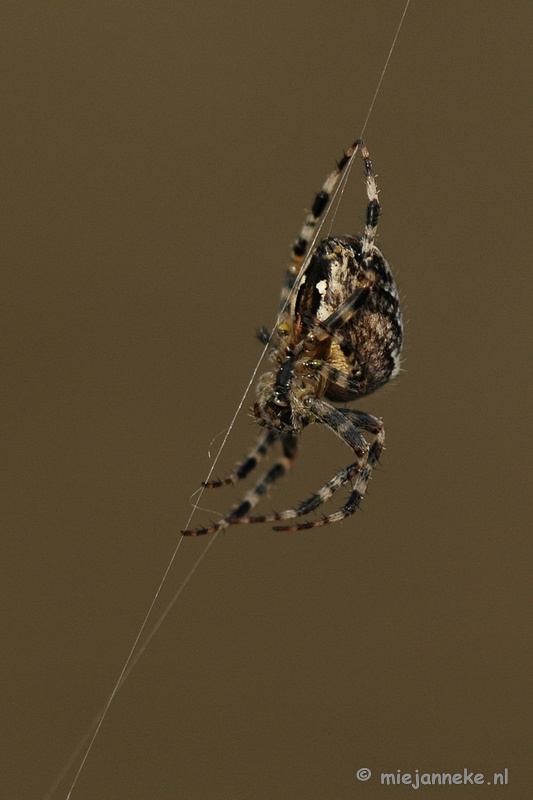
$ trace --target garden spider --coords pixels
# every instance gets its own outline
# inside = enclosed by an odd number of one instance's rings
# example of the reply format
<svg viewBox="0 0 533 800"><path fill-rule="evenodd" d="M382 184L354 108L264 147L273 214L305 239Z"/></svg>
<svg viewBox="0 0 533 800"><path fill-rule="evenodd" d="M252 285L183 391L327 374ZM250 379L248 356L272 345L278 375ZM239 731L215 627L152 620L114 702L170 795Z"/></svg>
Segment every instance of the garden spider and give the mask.
<svg viewBox="0 0 533 800"><path fill-rule="evenodd" d="M384 446L384 427L380 419L363 412L333 406L325 401L346 402L371 393L399 373L402 342L402 318L398 293L389 266L375 243L380 207L376 183L368 151L362 140L358 140L343 157L318 194L292 249L292 257L282 292L280 315L274 337L275 345L269 354L275 369L263 375L258 384L258 398L253 407L253 415L264 430L248 456L226 479L206 482L203 487L212 488L232 484L248 476L275 442L280 441L282 454L234 509L229 514L210 526L182 531L187 536L213 533L234 524L289 522L316 510L345 484L351 483L351 494L340 510L315 520L276 525L274 530L291 531L310 529L342 520L356 512ZM250 516L249 512L276 481L289 470L297 454L298 438L303 428L314 422L325 424L353 450L357 459L337 474L315 494L294 508L263 516ZM326 237L304 262L317 223L324 212L345 168L358 150L362 153L365 169L368 201L364 234L355 236ZM272 338L264 327L257 335L265 345ZM361 431L373 434L372 445L367 442Z"/></svg>

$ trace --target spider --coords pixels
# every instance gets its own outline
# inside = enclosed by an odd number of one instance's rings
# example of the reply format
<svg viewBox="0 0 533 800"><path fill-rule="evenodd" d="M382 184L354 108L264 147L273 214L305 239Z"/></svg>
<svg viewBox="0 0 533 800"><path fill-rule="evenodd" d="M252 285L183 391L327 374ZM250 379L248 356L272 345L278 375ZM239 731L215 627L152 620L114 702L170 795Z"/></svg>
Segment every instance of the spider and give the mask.
<svg viewBox="0 0 533 800"><path fill-rule="evenodd" d="M343 157L318 194L295 243L281 296L280 316L272 338L264 327L259 330L258 337L265 344L275 341L269 356L275 367L260 378L252 414L263 430L247 457L227 478L203 483L204 488L214 488L236 483L249 475L274 443L279 440L282 453L244 498L228 515L209 526L183 531L183 535L194 536L213 533L234 524L275 523L274 531L296 531L314 528L343 520L356 512L384 447L384 427L381 420L367 413L332 405L329 401L343 403L370 394L399 373L402 342L402 318L398 292L388 264L375 243L380 207L376 182L369 153L363 141L358 139ZM326 425L352 449L356 460L340 471L317 492L294 508L261 516L253 516L249 513L274 483L290 469L297 454L299 435L306 426L314 422ZM306 259L316 225L322 216L345 169L358 149L361 153L365 168L368 201L364 234L324 238ZM297 521L321 506L348 482L352 486L349 498L339 510L311 521ZM373 435L372 445L365 439L363 432Z"/></svg>

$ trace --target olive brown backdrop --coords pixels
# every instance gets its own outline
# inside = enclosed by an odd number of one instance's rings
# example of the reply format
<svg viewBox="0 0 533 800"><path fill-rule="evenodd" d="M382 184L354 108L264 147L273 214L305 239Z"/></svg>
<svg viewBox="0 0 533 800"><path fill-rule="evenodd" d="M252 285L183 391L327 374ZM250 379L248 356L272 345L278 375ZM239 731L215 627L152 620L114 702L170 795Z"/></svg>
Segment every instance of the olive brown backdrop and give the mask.
<svg viewBox="0 0 533 800"><path fill-rule="evenodd" d="M403 2L149 2L5 2L0 13L4 166L1 318L3 467L1 590L4 623L1 688L5 729L0 754L0 798L24 800L43 798L112 689L190 512L189 498L206 474L261 352L254 330L273 324L290 245L323 178L361 130L403 8ZM412 790L380 786L380 773L483 773L486 781L508 768L508 786L421 787L426 795L531 797L531 457L531 100L533 11L529 2L412 3L365 135L376 170L383 208L378 239L401 287L406 323L404 370L396 383L356 405L385 419L388 446L360 512L340 525L298 533L275 533L267 526L233 528L218 538L113 703L72 795L73 800L234 800L346 800ZM330 432L316 427L305 432L294 472L260 507L284 509L310 494L350 461L350 451ZM357 232L363 225L365 193L361 160L357 160L333 227L335 233ZM242 457L258 432L248 415L249 397L215 472L221 476ZM159 614L209 540L185 540L156 607ZM240 486L205 495L195 525L228 510L241 494ZM355 777L361 767L373 772L366 783ZM68 778L53 797L66 797Z"/></svg>

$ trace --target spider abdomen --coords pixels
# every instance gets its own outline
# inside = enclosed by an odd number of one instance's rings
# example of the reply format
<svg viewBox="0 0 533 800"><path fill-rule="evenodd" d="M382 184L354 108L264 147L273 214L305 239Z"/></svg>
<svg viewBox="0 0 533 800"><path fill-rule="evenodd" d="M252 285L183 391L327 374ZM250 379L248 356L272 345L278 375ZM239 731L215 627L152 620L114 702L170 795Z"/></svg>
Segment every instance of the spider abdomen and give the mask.
<svg viewBox="0 0 533 800"><path fill-rule="evenodd" d="M375 245L369 257L362 258L362 236L347 236L341 238L329 237L319 244L302 277L290 313L295 338L300 339L322 324L327 329L329 320L335 320L335 328L325 342L321 355L323 362L322 374L328 379L324 394L329 400L346 401L371 393L397 375L400 367L403 328L398 292L389 265ZM352 314L344 321L335 317L335 313L353 297L357 300L358 290L361 299L358 307L346 310Z"/></svg>

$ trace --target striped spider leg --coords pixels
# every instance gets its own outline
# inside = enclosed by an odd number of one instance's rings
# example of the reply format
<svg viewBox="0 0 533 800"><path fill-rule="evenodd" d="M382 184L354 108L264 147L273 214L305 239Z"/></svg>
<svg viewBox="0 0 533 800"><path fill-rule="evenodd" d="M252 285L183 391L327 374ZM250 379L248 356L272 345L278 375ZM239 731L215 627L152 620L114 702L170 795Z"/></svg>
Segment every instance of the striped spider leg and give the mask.
<svg viewBox="0 0 533 800"><path fill-rule="evenodd" d="M209 488L234 483L250 474L278 438L283 452L237 506L227 515L211 526L183 531L189 536L213 533L234 524L249 524L261 522L287 522L312 513L347 483L352 487L348 501L337 511L315 520L274 526L276 530L294 531L313 528L339 521L353 514L359 505L384 446L384 427L379 419L359 411L336 407L329 402L347 402L375 391L399 373L402 341L402 320L398 292L388 264L375 243L380 207L372 165L366 146L358 139L324 183L294 245L281 298L281 310L270 356L275 368L261 377L253 410L256 421L265 429L247 458L226 479L205 484ZM326 425L352 449L357 459L337 474L316 493L295 508L269 515L251 516L250 512L279 478L289 470L296 456L299 437L303 429L314 422ZM363 235L326 238L317 245L308 261L304 262L318 222L325 210L345 168L359 148L364 161L368 202ZM263 328L258 335L263 342L268 341L268 333ZM361 431L374 435L372 443L367 442Z"/></svg>

